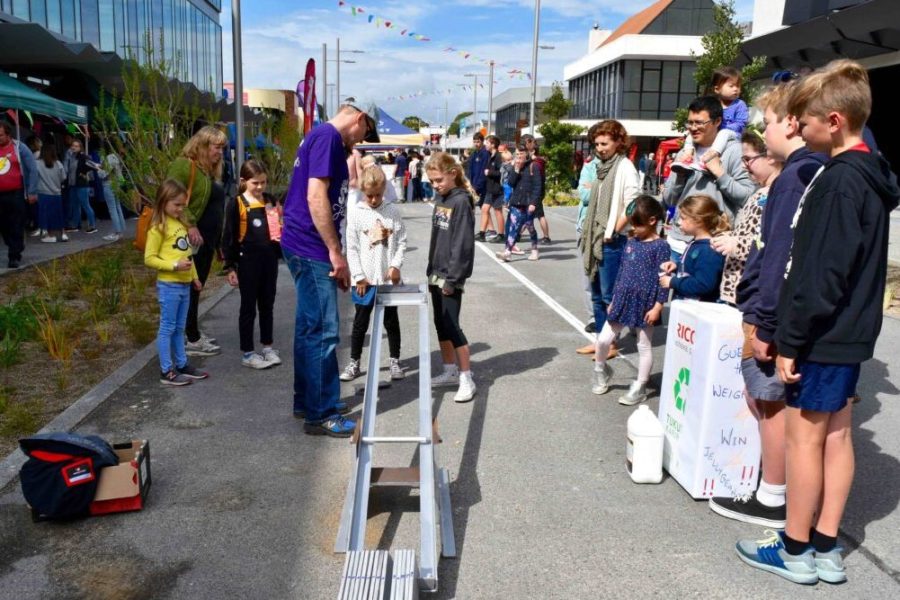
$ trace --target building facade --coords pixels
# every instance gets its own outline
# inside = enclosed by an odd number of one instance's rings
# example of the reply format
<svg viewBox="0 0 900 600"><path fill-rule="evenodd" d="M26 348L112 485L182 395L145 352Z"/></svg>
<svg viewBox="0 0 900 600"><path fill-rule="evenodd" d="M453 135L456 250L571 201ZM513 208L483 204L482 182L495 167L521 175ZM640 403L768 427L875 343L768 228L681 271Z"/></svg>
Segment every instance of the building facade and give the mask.
<svg viewBox="0 0 900 600"><path fill-rule="evenodd" d="M714 27L713 16L713 0L660 0L628 19L614 32L600 30L596 25L589 35L588 54L565 67L564 74L573 108L567 121L586 127L602 119L615 119L623 122L631 137L656 138L676 135L670 126L677 108L688 104L699 92L694 78L695 66L693 55L702 53L701 36Z"/></svg>
<svg viewBox="0 0 900 600"><path fill-rule="evenodd" d="M219 19L221 0L0 0L0 22L29 22L38 24L59 37L62 41L88 43L101 52L112 52L123 59L134 58L145 64L150 57L150 52L155 54L154 60L164 58L172 64L176 79L194 84L199 90L222 96L222 34Z"/></svg>
<svg viewBox="0 0 900 600"><path fill-rule="evenodd" d="M523 127L527 127L530 114L531 87L522 87L520 88L511 88L494 97L493 102L495 114L490 117L494 120L494 133L505 143L512 143L517 141L519 133ZM536 89L535 120L539 124L543 121L542 108L544 102L552 92L552 86L540 86Z"/></svg>

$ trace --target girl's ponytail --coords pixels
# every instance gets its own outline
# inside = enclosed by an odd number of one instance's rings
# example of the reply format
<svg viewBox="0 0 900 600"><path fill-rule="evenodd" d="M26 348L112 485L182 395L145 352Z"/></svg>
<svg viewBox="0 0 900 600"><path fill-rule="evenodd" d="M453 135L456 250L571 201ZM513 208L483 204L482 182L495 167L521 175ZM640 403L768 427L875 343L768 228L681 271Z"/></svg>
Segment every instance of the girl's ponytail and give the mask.
<svg viewBox="0 0 900 600"><path fill-rule="evenodd" d="M714 237L731 229L731 224L728 215L723 212L719 215L716 225L710 233L712 237Z"/></svg>

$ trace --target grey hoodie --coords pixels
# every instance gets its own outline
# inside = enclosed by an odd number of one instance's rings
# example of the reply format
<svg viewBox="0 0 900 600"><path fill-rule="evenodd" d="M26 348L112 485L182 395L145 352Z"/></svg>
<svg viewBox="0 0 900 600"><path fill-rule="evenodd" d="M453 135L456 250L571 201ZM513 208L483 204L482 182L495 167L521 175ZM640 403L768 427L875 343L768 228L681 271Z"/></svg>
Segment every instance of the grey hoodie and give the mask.
<svg viewBox="0 0 900 600"><path fill-rule="evenodd" d="M676 206L683 199L693 195L706 195L712 197L733 223L735 216L746 201L753 193L757 187L752 181L748 172L741 162L741 144L736 140L730 139L721 157L724 170L723 175L717 179L708 173L693 172L689 175L679 175L673 170L666 182L662 201L667 206ZM677 211L668 237L686 244L693 238L683 233L678 225L678 215Z"/></svg>

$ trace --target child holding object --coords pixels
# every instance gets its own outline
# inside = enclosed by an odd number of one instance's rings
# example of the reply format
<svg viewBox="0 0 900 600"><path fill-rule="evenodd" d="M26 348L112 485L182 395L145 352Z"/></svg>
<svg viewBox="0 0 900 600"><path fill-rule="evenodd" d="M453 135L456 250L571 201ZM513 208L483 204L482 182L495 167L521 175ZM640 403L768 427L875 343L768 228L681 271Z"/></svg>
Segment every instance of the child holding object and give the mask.
<svg viewBox="0 0 900 600"><path fill-rule="evenodd" d="M460 326L459 319L465 282L472 275L474 263L474 198L478 196L463 174L462 167L448 153L438 152L433 155L426 167L436 193L434 206L428 264L426 272L433 306L434 320L441 351L443 367L442 373L431 380L432 387L459 385L453 401L466 403L474 398L476 388L470 367L469 344Z"/></svg>
<svg viewBox="0 0 900 600"><path fill-rule="evenodd" d="M360 362L364 340L375 305L375 289L379 286L400 283L402 266L406 249L406 231L399 209L385 200L385 190L389 187L381 167L374 163L363 170L359 183L362 199L349 217L346 230L347 256L353 288L352 298L355 306L355 314L351 337L351 360L340 376L341 381L350 381L361 375ZM404 373L399 363L401 336L397 306L386 306L384 312L384 326L387 331L390 355L390 379L403 379Z"/></svg>
<svg viewBox="0 0 900 600"><path fill-rule="evenodd" d="M871 112L872 99L867 70L850 60L836 61L799 82L791 97L787 112L798 116L801 135L810 149L827 153L830 159L809 184L793 218L793 242L778 305L778 323L775 335L777 373L786 384L786 528L761 541L740 540L735 548L740 559L754 567L771 572L796 583L813 584L820 580L835 584L847 580L837 536L850 491L855 465L852 437L852 405L847 398L854 394L862 362L872 357L882 322L881 300L885 289L890 211L897 207L900 193L886 160L871 151L862 138L863 127Z"/></svg>
<svg viewBox="0 0 900 600"><path fill-rule="evenodd" d="M281 229L278 207L266 201L267 172L262 162L253 159L243 162L240 172L239 195L226 205L223 239L224 264L230 286L239 287L241 299L238 321L242 365L254 369L265 369L282 363L277 351L273 349L273 315L277 281L279 249ZM253 330L258 308L259 316L260 340L262 348L260 352L255 351Z"/></svg>
<svg viewBox="0 0 900 600"><path fill-rule="evenodd" d="M202 287L192 260L191 248L188 239L188 225L184 216L187 199L186 189L177 181L168 178L158 188L147 236L144 257L145 265L158 271L157 286L160 308L160 322L157 339L157 346L161 370L160 381L163 385L182 386L190 384L194 380L205 379L209 375L189 365L185 349L184 337L191 286L199 291Z"/></svg>
<svg viewBox="0 0 900 600"><path fill-rule="evenodd" d="M654 324L660 320L663 306L668 296L668 291L659 285L658 275L660 266L668 260L670 253L668 243L659 236L658 229L666 214L661 204L651 196L641 195L635 199L633 211L629 218L634 234L627 242L615 285L615 291L608 312L606 322L597 340L592 388L592 393L602 395L608 391L612 371L607 362L609 348L625 326L637 331L638 338L639 364L637 379L631 385L627 393L617 401L624 405L635 405L647 399L646 385L652 368L652 337Z"/></svg>
<svg viewBox="0 0 900 600"><path fill-rule="evenodd" d="M671 260L666 262L660 267L663 272L659 277L659 283L662 288L675 290L675 299L692 299L715 302L719 297L720 279L723 271L725 258L711 247L711 241L713 237L730 229L729 219L721 210L713 198L703 195L688 196L678 205L681 231L693 238L685 250L680 265Z"/></svg>
<svg viewBox="0 0 900 600"><path fill-rule="evenodd" d="M732 139L739 140L749 120L749 110L747 105L740 97L742 85L742 77L740 71L732 67L722 67L713 72L710 88L713 95L718 98L721 103L723 111L721 124L713 145L700 156L699 160L695 160L695 150L691 135L686 135L684 145L680 155L672 165L672 169L677 172L695 170L706 171L706 163L714 158L722 155L729 140Z"/></svg>

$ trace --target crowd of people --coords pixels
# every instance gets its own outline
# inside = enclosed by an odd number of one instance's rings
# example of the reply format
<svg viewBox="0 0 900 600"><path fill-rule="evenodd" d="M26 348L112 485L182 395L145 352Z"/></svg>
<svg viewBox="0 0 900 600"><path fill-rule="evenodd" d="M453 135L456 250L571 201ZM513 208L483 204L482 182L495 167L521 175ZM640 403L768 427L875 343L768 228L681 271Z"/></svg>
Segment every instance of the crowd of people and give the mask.
<svg viewBox="0 0 900 600"><path fill-rule="evenodd" d="M722 516L771 528L774 533L762 541L740 540L735 547L742 561L797 583L840 582L847 580L837 536L854 471L851 418L861 363L872 357L880 326L887 260L888 214L900 201L896 179L865 126L872 108L867 72L856 63L842 59L800 78L776 84L758 100L764 128L751 127L739 72L728 67L715 72L709 93L689 103L684 147L659 166L651 154L634 163L626 157L631 142L624 126L614 119L597 122L586 134L592 150L578 173L576 237L581 260L580 284L597 338L580 352L593 355L590 392L608 394L617 340L626 327L637 335L638 375L617 402L629 406L647 401L654 331L670 298L722 303L741 311L745 336L741 365L746 400L760 427L761 461L759 488L749 496L710 498L710 508ZM188 357L218 354L221 348L198 328L197 305L220 242L229 283L240 290L239 332L242 365L260 370L282 363L274 344L273 315L279 258L284 258L296 289L293 410L308 434L348 438L356 427L340 394L340 382L357 378L377 287L402 283L408 234L395 200L434 199L426 274L442 364L431 385L456 387L455 402L471 402L477 394L467 338L460 323L462 302L474 265L475 242L502 242L501 262L524 252L517 246L524 229L530 240L529 260L539 260L539 243L551 243L543 207L546 168L531 135L509 149L495 136L474 135L474 150L463 164L445 152L402 151L386 160L395 166L393 181L375 158L353 149L359 142L378 142L376 116L351 102L309 133L299 147L290 186L281 203L267 194L265 165L252 159L241 165L238 193L226 200L222 169L227 137L216 127L203 127L191 138L159 187L147 235L145 264L158 271L160 382L182 386L209 376L189 363ZM84 156L79 140L72 140L61 162L47 145L36 163L30 149L11 138L9 126L0 122L0 157L11 167L0 173L0 211L18 216L1 220L11 268L19 264L28 203L40 203L35 227L50 241L63 241L86 212L89 233L96 230L86 191L94 172L102 181L121 176L121 162L110 145L103 165ZM351 291L354 312L349 361L342 371L338 364L338 290ZM385 312L391 379L402 379L401 332L396 307ZM668 171L659 191L654 174ZM259 350L253 332L259 316Z"/></svg>

